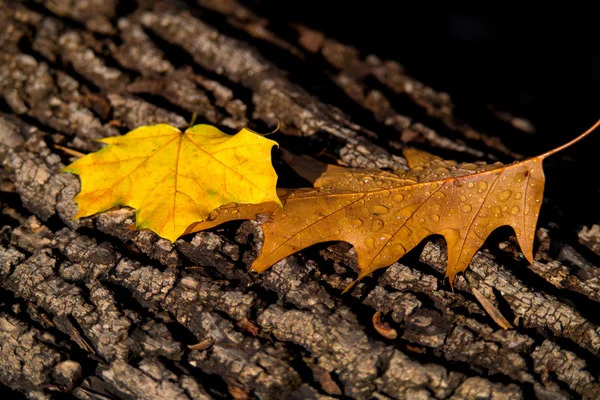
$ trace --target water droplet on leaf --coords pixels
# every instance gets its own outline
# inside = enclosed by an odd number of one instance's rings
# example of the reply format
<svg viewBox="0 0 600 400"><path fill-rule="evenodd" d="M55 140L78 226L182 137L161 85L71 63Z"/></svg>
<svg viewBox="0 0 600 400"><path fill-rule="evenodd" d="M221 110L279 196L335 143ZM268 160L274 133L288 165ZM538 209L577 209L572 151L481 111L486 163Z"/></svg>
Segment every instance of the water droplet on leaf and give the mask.
<svg viewBox="0 0 600 400"><path fill-rule="evenodd" d="M459 166L462 169L468 170L475 171L478 169L478 166L472 163L466 163Z"/></svg>
<svg viewBox="0 0 600 400"><path fill-rule="evenodd" d="M353 227L356 228L361 227L363 225L363 221L360 219L353 219L352 222L351 221Z"/></svg>
<svg viewBox="0 0 600 400"><path fill-rule="evenodd" d="M399 193L393 196L393 200L397 202L402 202L404 199L404 195Z"/></svg>
<svg viewBox="0 0 600 400"><path fill-rule="evenodd" d="M450 171L446 168L442 167L435 169L434 173L441 176L449 175L450 173Z"/></svg>
<svg viewBox="0 0 600 400"><path fill-rule="evenodd" d="M406 252L406 248L401 244L395 244L392 248L391 246L390 252L391 252L398 255L399 257L405 254Z"/></svg>
<svg viewBox="0 0 600 400"><path fill-rule="evenodd" d="M505 190L497 195L497 199L500 201L504 202L508 200L512 194L512 191L510 190Z"/></svg>
<svg viewBox="0 0 600 400"><path fill-rule="evenodd" d="M384 222L380 219L374 219L371 224L371 230L375 232L380 230L383 228L384 224Z"/></svg>
<svg viewBox="0 0 600 400"><path fill-rule="evenodd" d="M371 213L375 215L383 215L389 212L389 210L386 206L380 205L375 205L371 207Z"/></svg>

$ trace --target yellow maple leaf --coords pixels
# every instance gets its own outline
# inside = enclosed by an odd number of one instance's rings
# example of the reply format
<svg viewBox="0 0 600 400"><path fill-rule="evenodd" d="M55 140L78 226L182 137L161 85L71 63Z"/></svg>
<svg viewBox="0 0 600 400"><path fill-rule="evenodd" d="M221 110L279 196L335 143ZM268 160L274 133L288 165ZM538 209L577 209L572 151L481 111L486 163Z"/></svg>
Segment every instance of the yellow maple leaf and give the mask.
<svg viewBox="0 0 600 400"><path fill-rule="evenodd" d="M196 125L183 132L167 124L140 127L122 136L105 138L99 141L109 145L100 150L80 158L62 170L79 175L81 179L81 191L75 198L79 208L73 219L89 216L119 205L136 208L136 227L151 230L172 242L182 235L190 224L206 220L211 211L227 203L248 204L271 202L281 204L276 192L277 176L271 163L271 149L275 142L244 128L232 137L210 125Z"/></svg>

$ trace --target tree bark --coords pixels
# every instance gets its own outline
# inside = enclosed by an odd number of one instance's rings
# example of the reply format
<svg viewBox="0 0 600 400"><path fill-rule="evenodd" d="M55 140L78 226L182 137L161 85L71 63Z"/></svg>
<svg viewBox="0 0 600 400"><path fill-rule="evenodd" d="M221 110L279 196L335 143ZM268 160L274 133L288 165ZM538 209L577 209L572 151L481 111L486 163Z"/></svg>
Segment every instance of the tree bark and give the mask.
<svg viewBox="0 0 600 400"><path fill-rule="evenodd" d="M201 0L186 7L158 1L140 1L134 6L120 7L115 0L0 2L0 364L1 393L45 399L68 393L82 399L336 398L379 399L429 398L444 399L599 398L600 318L593 312L600 300L598 263L600 236L598 225L579 231L581 244L554 223L561 211L551 207L538 227L535 262L529 266L506 231L495 234L451 289L443 280L446 258L444 242L433 238L385 270L368 277L347 294L340 292L357 275L356 255L347 243L314 246L287 258L260 275L247 272L262 238L257 222L233 223L184 237L173 244L148 231L129 231L135 217L131 209L117 209L74 221L79 178L58 171L74 158L65 148L85 153L102 147L92 140L122 134L144 124L167 123L184 129L194 113L198 123L210 123L233 132L245 126L265 129L281 123L276 138L282 147L353 167L406 168L400 149L410 144L456 160L515 160L523 157L495 136L486 135L455 116L452 98L412 78L396 61L383 61L300 24L286 33L270 27L269 20L235 1ZM515 328L502 330L476 299L473 288L490 301ZM532 129L527 121L503 114L515 137ZM298 178L277 160L281 186L298 184ZM499 123L501 117L489 115L483 126ZM377 311L390 328L372 322Z"/></svg>

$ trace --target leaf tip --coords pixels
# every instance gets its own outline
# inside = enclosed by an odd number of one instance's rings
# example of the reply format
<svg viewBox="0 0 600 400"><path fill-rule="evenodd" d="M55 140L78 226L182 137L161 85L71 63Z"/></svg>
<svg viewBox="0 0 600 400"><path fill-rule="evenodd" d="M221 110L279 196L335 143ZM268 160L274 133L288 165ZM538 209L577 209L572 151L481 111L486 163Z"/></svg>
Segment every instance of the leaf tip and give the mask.
<svg viewBox="0 0 600 400"><path fill-rule="evenodd" d="M454 285L453 285L455 277L456 277L456 273L448 273L448 271L444 277L443 283L444 282L447 280L449 285L450 285L451 292L454 293Z"/></svg>
<svg viewBox="0 0 600 400"><path fill-rule="evenodd" d="M76 214L70 219L75 220L89 216L90 215L86 215L86 213L81 210L78 210Z"/></svg>
<svg viewBox="0 0 600 400"><path fill-rule="evenodd" d="M252 264L250 268L250 271L255 272L260 274L261 273L265 271L270 265L264 265L264 263L259 262L257 258Z"/></svg>
<svg viewBox="0 0 600 400"><path fill-rule="evenodd" d="M521 246L522 250L522 253L525 258L529 263L529 264L533 264L534 262L533 254L532 250L523 251L523 246Z"/></svg>
<svg viewBox="0 0 600 400"><path fill-rule="evenodd" d="M357 280L355 280L350 283L343 289L341 293L343 294L347 293L350 289L352 289L357 282Z"/></svg>
<svg viewBox="0 0 600 400"><path fill-rule="evenodd" d="M358 277L347 285L343 290L342 293L343 294L347 292L351 289L360 281L370 272L372 272L365 269L361 269L361 272L360 272Z"/></svg>

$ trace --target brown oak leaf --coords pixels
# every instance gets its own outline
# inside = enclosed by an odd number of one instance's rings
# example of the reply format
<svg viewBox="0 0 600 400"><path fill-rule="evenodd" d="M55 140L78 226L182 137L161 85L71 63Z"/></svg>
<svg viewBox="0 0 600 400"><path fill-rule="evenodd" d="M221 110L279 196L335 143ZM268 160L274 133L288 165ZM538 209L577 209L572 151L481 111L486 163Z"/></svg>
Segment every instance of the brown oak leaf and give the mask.
<svg viewBox="0 0 600 400"><path fill-rule="evenodd" d="M445 238L448 248L448 262L446 274L452 284L457 273L463 272L488 236L498 227L507 225L513 227L524 257L532 263L534 235L544 190L544 173L541 165L545 158L579 141L600 125L600 120L593 127L569 143L536 157L512 164L460 163L443 159L420 151L410 150L404 153L411 169L394 173L373 169L355 169L323 164L305 157L286 157L291 166L301 175L314 183L314 189L278 189L278 195L284 204L283 209L273 202L253 205L229 205L213 211L208 220L190 227L188 233L207 229L228 221L243 219L259 219L264 234L264 242L261 252L252 265L252 270L261 272L280 260L313 244L332 241L345 241L351 243L356 249L360 271L357 281L377 269L389 266L430 235L438 234Z"/></svg>

